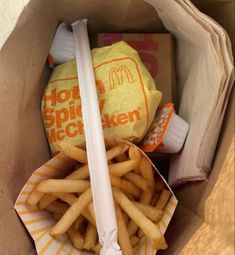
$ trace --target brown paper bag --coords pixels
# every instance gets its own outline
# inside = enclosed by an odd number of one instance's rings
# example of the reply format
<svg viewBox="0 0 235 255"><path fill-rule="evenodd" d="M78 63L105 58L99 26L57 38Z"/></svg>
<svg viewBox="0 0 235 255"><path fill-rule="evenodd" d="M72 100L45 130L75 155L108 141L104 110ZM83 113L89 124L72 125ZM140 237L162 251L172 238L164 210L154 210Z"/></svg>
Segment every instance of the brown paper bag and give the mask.
<svg viewBox="0 0 235 255"><path fill-rule="evenodd" d="M153 7L141 0L132 1L124 1L120 0L111 2L106 0L94 1L69 0L65 2L60 0L48 1L32 0L21 1L11 0L0 2L0 23L2 27L0 35L0 94L0 114L1 165L0 182L0 237L0 254L15 255L36 254L34 245L13 209L13 205L21 189L34 170L47 161L50 157L49 150L40 115L40 106L42 94L49 77L50 71L45 65L48 52L58 23L62 20L69 23L80 18L89 17L91 37L96 32L167 32ZM223 126L216 155L214 159L213 170L207 182L189 184L176 189L176 194L180 201L178 209L167 233L169 249L158 254L212 254L233 254L234 218L232 208L234 207L233 148L231 144L234 138L234 118L233 103L234 97L230 97L230 101ZM204 11L224 26L230 34L231 41L234 37L233 16L234 1L193 1ZM180 88L180 97L187 92ZM177 51L179 46L179 40L176 44ZM183 70L188 70L186 65ZM177 72L178 79L181 76Z"/></svg>

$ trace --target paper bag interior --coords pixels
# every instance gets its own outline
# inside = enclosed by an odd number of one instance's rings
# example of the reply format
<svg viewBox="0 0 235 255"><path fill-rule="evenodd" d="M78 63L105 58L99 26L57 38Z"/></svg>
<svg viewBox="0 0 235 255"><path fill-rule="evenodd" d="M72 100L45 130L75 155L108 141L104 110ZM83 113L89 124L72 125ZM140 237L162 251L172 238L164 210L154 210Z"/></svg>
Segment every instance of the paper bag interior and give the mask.
<svg viewBox="0 0 235 255"><path fill-rule="evenodd" d="M47 56L57 25L62 20L69 23L82 18L90 18L89 29L91 36L98 32L167 32L154 9L144 1L109 1L105 0L99 1L81 1L70 0L65 2L61 0L47 1L32 0L24 9L14 29L0 52L0 68L1 86L0 111L1 115L0 126L1 147L0 200L0 237L0 254L9 254L15 255L36 254L34 245L13 207L15 201L20 191L34 170L50 159L50 153L41 118L40 107L43 92L51 73L46 63ZM234 114L233 107L234 93L232 93L213 163L213 168L208 181L188 184L176 189L175 193L179 200L179 204L174 217L168 229L166 238L170 248L158 254L199 254L203 252L207 254L230 254L233 243L234 224L233 211L234 204L233 197L233 160ZM233 16L234 1L194 1L202 11L206 12L223 25L233 38Z"/></svg>

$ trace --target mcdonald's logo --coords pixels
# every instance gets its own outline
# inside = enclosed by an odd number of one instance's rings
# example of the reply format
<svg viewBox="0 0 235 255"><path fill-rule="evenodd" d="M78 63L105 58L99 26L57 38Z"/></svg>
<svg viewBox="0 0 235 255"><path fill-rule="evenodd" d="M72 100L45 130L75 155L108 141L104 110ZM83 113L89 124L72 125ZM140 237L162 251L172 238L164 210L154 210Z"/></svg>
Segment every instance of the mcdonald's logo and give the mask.
<svg viewBox="0 0 235 255"><path fill-rule="evenodd" d="M134 80L132 74L130 70L127 66L123 65L121 65L121 66L117 68L113 67L110 69L109 76L109 80L110 88L111 90L115 88L116 85L123 85L126 80L130 84L134 82Z"/></svg>

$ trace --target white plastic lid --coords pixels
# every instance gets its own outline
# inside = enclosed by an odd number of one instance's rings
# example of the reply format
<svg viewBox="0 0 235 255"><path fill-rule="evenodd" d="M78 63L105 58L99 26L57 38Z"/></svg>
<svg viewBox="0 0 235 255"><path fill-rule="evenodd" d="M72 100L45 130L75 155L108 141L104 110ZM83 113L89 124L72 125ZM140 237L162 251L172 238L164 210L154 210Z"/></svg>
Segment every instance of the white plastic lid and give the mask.
<svg viewBox="0 0 235 255"><path fill-rule="evenodd" d="M54 38L52 43L51 48L49 53L54 61L54 64L60 64L66 62L75 58L75 48L73 35L72 31L70 31L65 23L61 23L58 27Z"/></svg>

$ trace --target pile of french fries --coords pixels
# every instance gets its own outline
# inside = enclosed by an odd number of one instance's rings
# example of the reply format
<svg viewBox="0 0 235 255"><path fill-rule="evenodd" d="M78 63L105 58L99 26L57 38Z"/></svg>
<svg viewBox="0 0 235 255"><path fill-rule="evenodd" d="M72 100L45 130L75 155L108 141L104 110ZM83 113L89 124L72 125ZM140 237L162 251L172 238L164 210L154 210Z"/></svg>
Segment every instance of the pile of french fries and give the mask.
<svg viewBox="0 0 235 255"><path fill-rule="evenodd" d="M112 144L106 143L107 152L106 152L115 205L118 229L118 241L124 255L129 255L134 254L133 250L139 243L142 237L145 236L151 240L154 250L166 249L167 245L158 225L163 215L163 211L171 195L165 184L154 169L149 161L136 147L126 144ZM96 226L95 213L93 205L89 176L86 151L80 148L65 143L61 143L56 147L61 153L77 161L70 174L63 179L47 179L38 184L35 190L28 196L27 201L28 206L33 207L38 206L42 209L51 212L57 223L52 228L50 233L52 237L67 233L74 247L80 250L92 251L97 255L102 248L98 241L98 236Z"/></svg>

